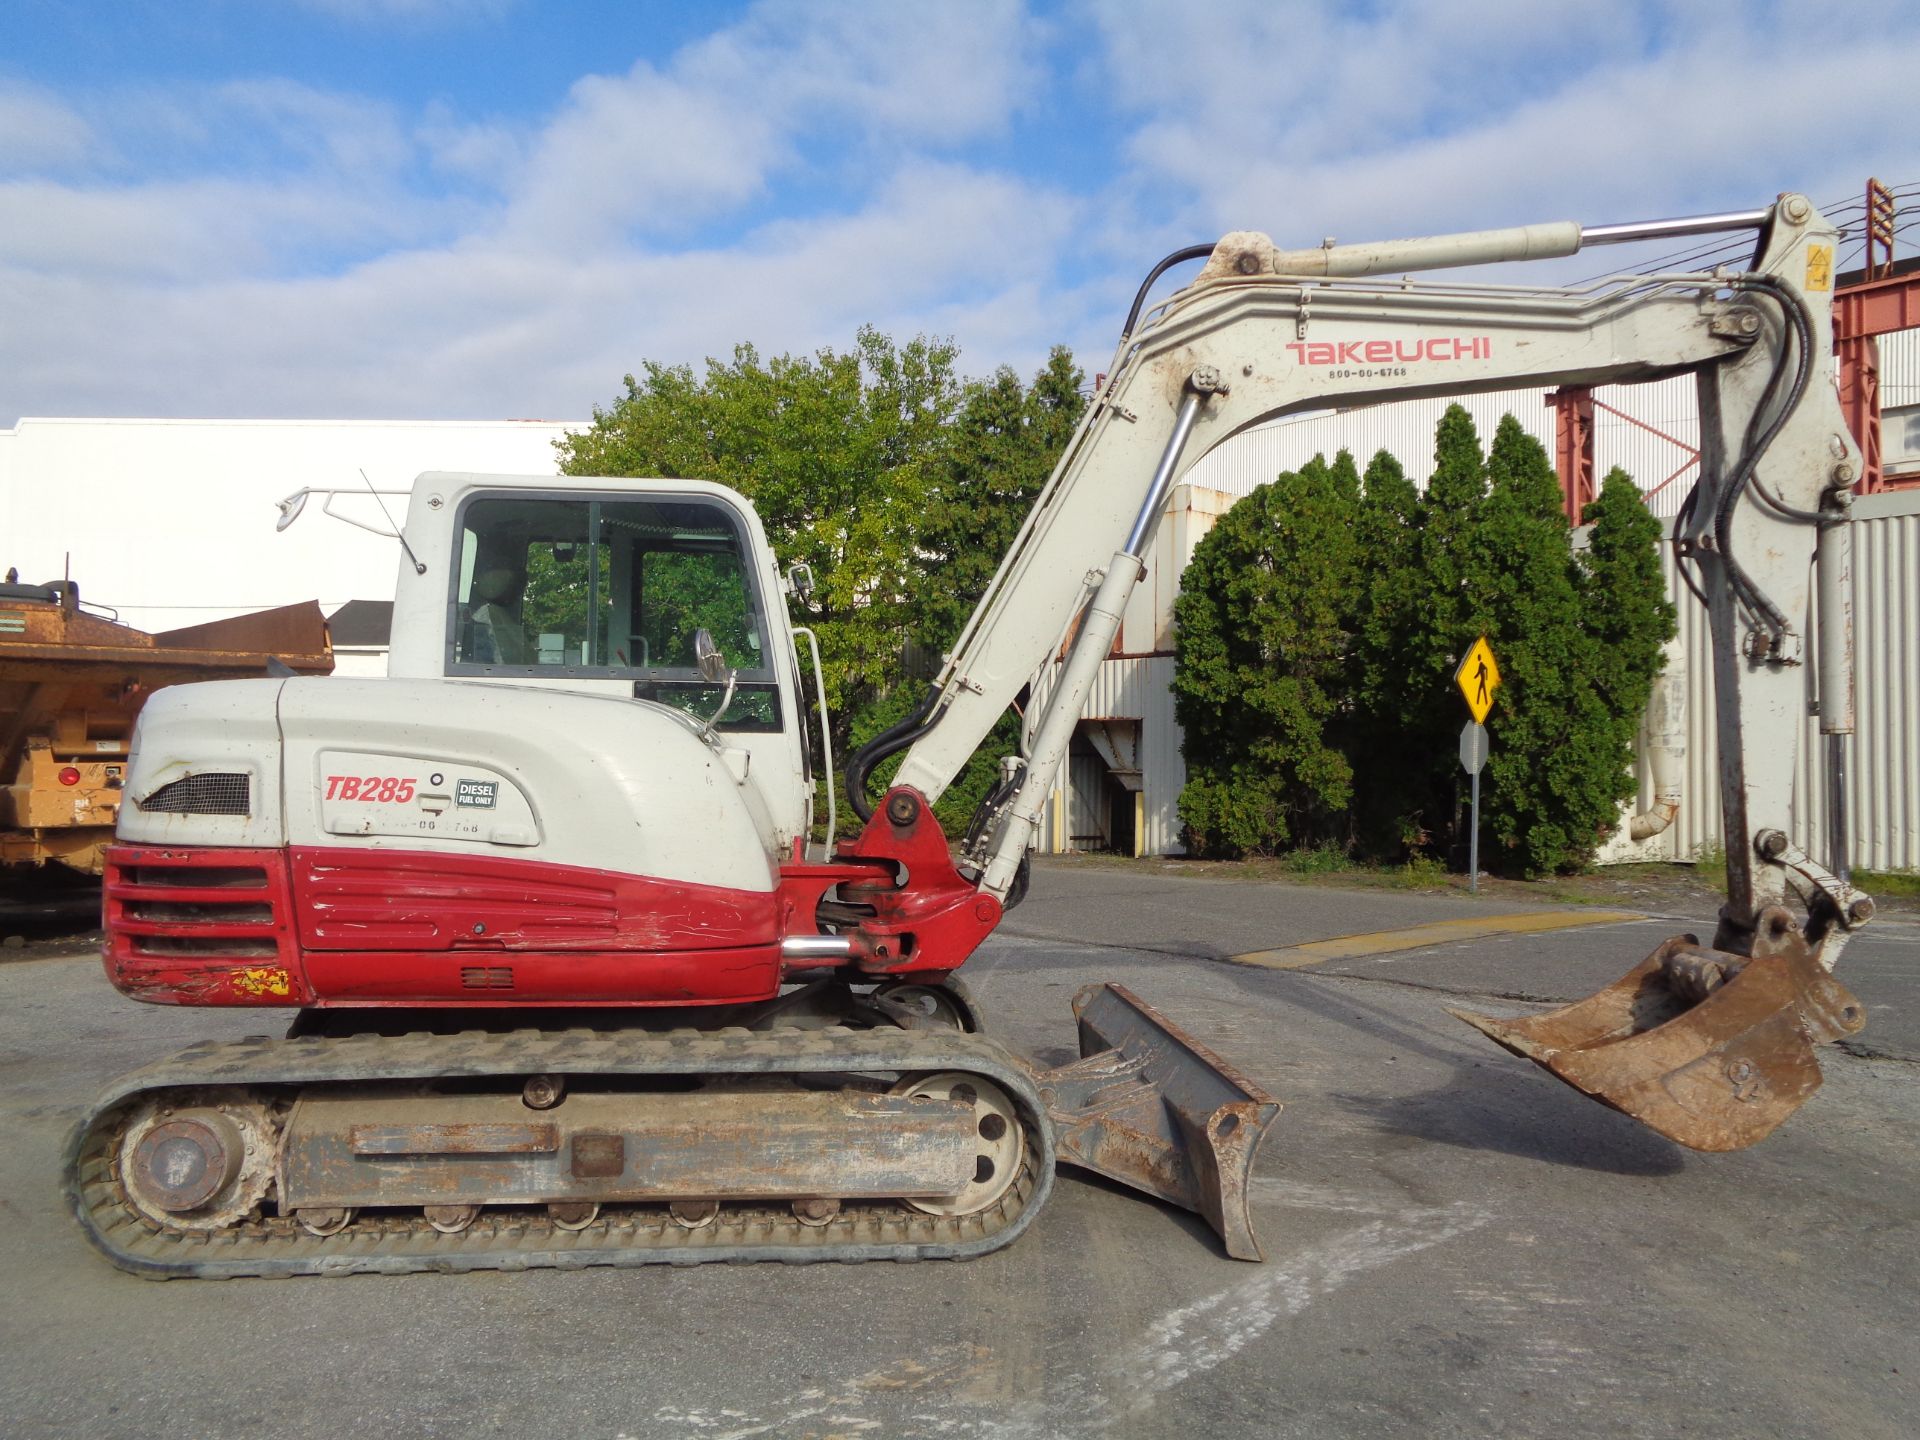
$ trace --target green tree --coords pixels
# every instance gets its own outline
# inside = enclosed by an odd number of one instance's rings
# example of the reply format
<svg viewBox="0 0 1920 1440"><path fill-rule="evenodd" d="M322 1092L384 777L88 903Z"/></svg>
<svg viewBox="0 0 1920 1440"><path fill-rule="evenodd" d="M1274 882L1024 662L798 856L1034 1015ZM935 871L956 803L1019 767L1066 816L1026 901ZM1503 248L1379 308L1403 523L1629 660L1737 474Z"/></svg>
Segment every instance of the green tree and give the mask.
<svg viewBox="0 0 1920 1440"><path fill-rule="evenodd" d="M1524 875L1566 869L1586 862L1632 791L1632 741L1673 622L1656 550L1659 529L1629 479L1616 470L1589 511L1591 544L1575 556L1548 454L1511 414L1503 418L1485 454L1469 414L1451 405L1436 430L1435 474L1419 496L1392 455L1377 453L1358 482L1348 456L1282 476L1230 511L1196 550L1177 603L1176 712L1185 731L1189 778L1179 804L1194 844L1204 852L1234 854L1353 839L1365 853L1397 859L1409 849L1465 850L1457 736L1466 716L1452 682L1461 655L1484 633L1499 656L1504 678L1489 723L1494 735L1482 789L1483 863Z"/></svg>
<svg viewBox="0 0 1920 1440"><path fill-rule="evenodd" d="M560 442L561 470L572 475L668 476L719 480L754 504L783 563L808 563L816 580L812 596L791 602L795 620L817 631L825 665L836 763L917 704L924 690L902 670L910 650L935 660L957 637L1071 435L1084 405L1071 352L1057 347L1028 388L1007 368L982 382L962 383L951 344L918 338L902 346L865 326L853 350L763 361L751 347L738 347L729 363L709 359L704 370L648 363L590 429ZM998 756L1018 748L1018 720L1010 712L943 796L935 812L950 835L959 833L994 780ZM712 609L690 588L686 605L663 607L661 623L677 635Z"/></svg>
<svg viewBox="0 0 1920 1440"><path fill-rule="evenodd" d="M844 749L852 716L878 699L893 682L917 619L914 602L924 571L919 524L934 477L944 468L963 394L951 343L918 338L899 346L869 326L860 329L854 350L763 361L751 346L738 347L729 363L709 359L704 372L647 362L609 409L596 408L592 427L558 442L563 473L714 479L738 490L754 505L783 563L806 562L817 582L811 596L794 604L796 622L813 626L820 638L837 749Z"/></svg>
<svg viewBox="0 0 1920 1440"><path fill-rule="evenodd" d="M1425 797L1408 787L1402 767L1382 762L1405 747L1408 731L1419 711L1416 676L1424 676L1413 643L1427 588L1419 567L1423 513L1420 494L1396 458L1383 449L1369 461L1364 477L1355 531L1361 554L1361 591L1355 602L1357 627L1349 681L1351 709L1347 722L1351 754L1361 759L1355 769L1355 831L1363 854L1397 860L1426 841Z"/></svg>
<svg viewBox="0 0 1920 1440"><path fill-rule="evenodd" d="M1509 414L1501 420L1488 456L1490 491L1478 526L1480 619L1500 662L1504 684L1496 697L1492 744L1482 786L1483 859L1493 867L1531 875L1569 868L1588 859L1601 827L1613 815L1620 768L1607 745L1609 721L1592 679L1604 663L1599 645L1584 623L1581 593L1555 471L1543 447Z"/></svg>
<svg viewBox="0 0 1920 1440"><path fill-rule="evenodd" d="M1346 841L1353 763L1330 732L1345 699L1362 558L1356 535L1359 481L1350 455L1343 451L1331 466L1321 456L1263 486L1233 507L1196 548L1176 604L1175 704L1189 776L1178 806L1196 850L1213 854L1270 853L1290 845Z"/></svg>
<svg viewBox="0 0 1920 1440"><path fill-rule="evenodd" d="M1072 436L1086 405L1080 389L1085 376L1066 347L1055 347L1028 387L1009 366L968 386L947 453L928 487L918 543L924 571L915 595L915 637L922 654L933 663L957 641ZM1016 753L1020 740L1020 717L1009 709L935 804L935 815L949 835L959 836L998 779L1000 756ZM854 738L856 744L901 717L922 697L918 686L907 686L863 720ZM876 774L876 786L896 768L891 761Z"/></svg>
<svg viewBox="0 0 1920 1440"><path fill-rule="evenodd" d="M1436 429L1434 470L1421 500L1401 652L1405 685L1397 718L1405 750L1400 757L1404 803L1425 843L1447 854L1461 834L1462 797L1455 741L1463 716L1450 682L1453 671L1468 645L1485 629L1491 609L1479 569L1483 559L1479 530L1488 489L1486 463L1474 422L1464 407L1453 403L1444 413Z"/></svg>
<svg viewBox="0 0 1920 1440"><path fill-rule="evenodd" d="M1639 722L1665 660L1662 646L1676 633L1676 612L1667 595L1659 552L1661 525L1627 474L1616 466L1605 478L1599 496L1586 507L1582 518L1589 528L1587 546L1577 557L1582 611L1602 658L1591 679L1609 726L1604 745L1610 772L1618 777L1615 799L1623 802L1633 796L1632 758Z"/></svg>
<svg viewBox="0 0 1920 1440"><path fill-rule="evenodd" d="M1079 390L1085 377L1066 347L1055 347L1030 386L1023 386L1014 370L1003 366L987 379L970 385L953 431L953 442L928 488L920 535L922 551L933 562L919 600L918 641L935 654L951 646L978 603L1077 426L1086 403Z"/></svg>

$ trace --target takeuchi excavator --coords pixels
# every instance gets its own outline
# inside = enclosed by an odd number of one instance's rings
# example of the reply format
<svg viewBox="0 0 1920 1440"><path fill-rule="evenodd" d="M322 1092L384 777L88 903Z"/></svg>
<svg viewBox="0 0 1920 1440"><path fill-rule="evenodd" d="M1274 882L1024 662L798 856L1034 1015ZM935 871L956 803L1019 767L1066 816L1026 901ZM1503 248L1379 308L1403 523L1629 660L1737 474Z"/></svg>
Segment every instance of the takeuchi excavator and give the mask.
<svg viewBox="0 0 1920 1440"><path fill-rule="evenodd" d="M1836 230L1800 195L1748 212L1585 229L1572 223L1293 251L1251 232L1171 257L1144 284L1103 385L922 705L850 759L847 796L865 828L814 856L808 706L784 579L753 510L731 490L695 481L429 473L417 479L402 528L390 679L257 678L164 690L142 712L106 880L106 971L124 995L170 1005L298 1007L285 1037L199 1045L120 1079L74 1132L65 1182L78 1221L114 1263L148 1276L226 1276L668 1262L968 1257L1008 1244L1033 1220L1064 1162L1203 1213L1229 1255L1256 1259L1247 1176L1277 1103L1117 985L1077 997L1081 1059L1042 1071L993 1041L957 972L1025 889L1029 840L1174 482L1199 453L1265 419L1358 401L1697 376L1703 425L1701 475L1677 526L1686 577L1710 611L1729 895L1710 943L1681 935L1592 999L1527 1019L1466 1018L1504 1046L1685 1145L1730 1150L1762 1138L1819 1085L1814 1045L1861 1029L1862 1009L1829 972L1872 906L1847 880L1844 814L1830 816L1825 864L1793 843L1788 810L1811 665L1832 766L1852 725L1848 494L1861 462L1835 396L1829 314ZM1589 245L1746 230L1757 239L1747 268L1622 275L1576 288L1408 279L1408 273L1570 255ZM1063 636L1072 646L1024 754L1011 757L956 848L930 807ZM1166 263L1206 256L1196 280L1154 307L1144 301ZM873 768L904 751L889 789L869 795Z"/></svg>

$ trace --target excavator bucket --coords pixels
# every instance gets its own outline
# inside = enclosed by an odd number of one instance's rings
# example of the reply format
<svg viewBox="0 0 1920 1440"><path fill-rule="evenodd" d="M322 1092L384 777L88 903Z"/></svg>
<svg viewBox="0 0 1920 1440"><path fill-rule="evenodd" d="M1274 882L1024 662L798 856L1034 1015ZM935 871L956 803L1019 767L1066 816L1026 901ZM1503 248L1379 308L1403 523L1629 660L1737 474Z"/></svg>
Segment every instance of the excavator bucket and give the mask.
<svg viewBox="0 0 1920 1440"><path fill-rule="evenodd" d="M1109 984L1085 987L1074 999L1082 1059L1038 1076L1061 1159L1202 1215L1217 1233L1230 1257L1256 1261L1265 1258L1253 1233L1249 1203L1250 1173L1258 1145L1282 1106L1121 985Z"/></svg>
<svg viewBox="0 0 1920 1440"><path fill-rule="evenodd" d="M1691 1149L1715 1152L1738 1150L1763 1139L1818 1088L1823 1078L1812 1047L1857 1032L1864 1026L1864 1007L1826 971L1782 910L1762 916L1761 934L1774 937L1753 958L1702 948L1691 934L1670 939L1620 980L1580 1002L1539 1015L1509 1019L1449 1011L1512 1052L1541 1065L1561 1080Z"/></svg>

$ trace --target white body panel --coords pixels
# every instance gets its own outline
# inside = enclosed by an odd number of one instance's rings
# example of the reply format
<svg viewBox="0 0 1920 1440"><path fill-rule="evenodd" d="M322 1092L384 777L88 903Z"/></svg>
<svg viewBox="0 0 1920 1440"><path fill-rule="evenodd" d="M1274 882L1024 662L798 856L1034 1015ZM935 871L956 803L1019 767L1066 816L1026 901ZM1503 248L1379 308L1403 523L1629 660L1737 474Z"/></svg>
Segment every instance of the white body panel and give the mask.
<svg viewBox="0 0 1920 1440"><path fill-rule="evenodd" d="M135 723L116 834L122 840L140 843L272 848L284 844L286 831L280 793L280 734L276 707L282 679L247 679L169 686L148 698ZM249 782L250 814L240 815L143 811L141 804L164 786L197 774L245 774Z"/></svg>
<svg viewBox="0 0 1920 1440"><path fill-rule="evenodd" d="M494 854L752 892L770 892L777 882L777 860L767 837L773 827L757 788L680 713L648 702L529 687L450 681L312 679L218 682L161 691L141 715L118 836L129 842L319 846ZM253 817L145 814L136 802L161 784L188 773L231 769L255 776ZM346 795L342 777L409 782L368 799Z"/></svg>

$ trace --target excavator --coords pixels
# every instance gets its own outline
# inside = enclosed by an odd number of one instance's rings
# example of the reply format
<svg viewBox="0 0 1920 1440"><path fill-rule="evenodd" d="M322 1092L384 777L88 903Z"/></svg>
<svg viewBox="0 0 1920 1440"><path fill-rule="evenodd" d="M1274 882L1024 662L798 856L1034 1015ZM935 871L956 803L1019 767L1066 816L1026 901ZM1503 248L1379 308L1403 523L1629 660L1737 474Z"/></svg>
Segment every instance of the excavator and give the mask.
<svg viewBox="0 0 1920 1440"><path fill-rule="evenodd" d="M1027 888L1029 842L1174 483L1198 454L1270 418L1347 403L1695 375L1703 421L1701 476L1677 524L1684 574L1710 612L1729 894L1710 942L1678 935L1598 995L1547 1015L1466 1018L1498 1043L1685 1146L1727 1151L1759 1141L1821 1083L1814 1046L1861 1029L1863 1010L1830 972L1873 906L1848 880L1844 811L1829 816L1826 864L1793 843L1789 807L1812 666L1828 766L1842 780L1852 703L1848 503L1861 460L1834 394L1830 303L1837 230L1801 195L1748 211L1600 227L1563 223L1292 251L1250 231L1168 257L1143 283L1104 381L979 605L913 714L850 757L846 795L863 827L817 856L801 641L783 599L811 578L782 570L742 496L701 481L426 473L415 482L403 525L388 679L275 677L178 687L155 696L140 717L105 885L105 971L123 995L164 1005L297 1007L286 1035L195 1046L117 1080L75 1130L65 1159L67 1199L86 1235L117 1266L155 1278L751 1261L968 1258L1011 1243L1033 1221L1066 1163L1204 1215L1228 1256L1258 1260L1247 1181L1278 1103L1148 1004L1113 984L1076 996L1080 1059L1042 1070L993 1040L958 971ZM1594 245L1744 231L1756 241L1748 267L1622 275L1570 288L1410 275L1569 256ZM1042 662L1065 643L1067 656L1022 754L1010 756L956 846L931 807ZM1149 308L1150 289L1171 264L1205 258L1194 280ZM899 766L878 798L870 776L894 755Z"/></svg>

